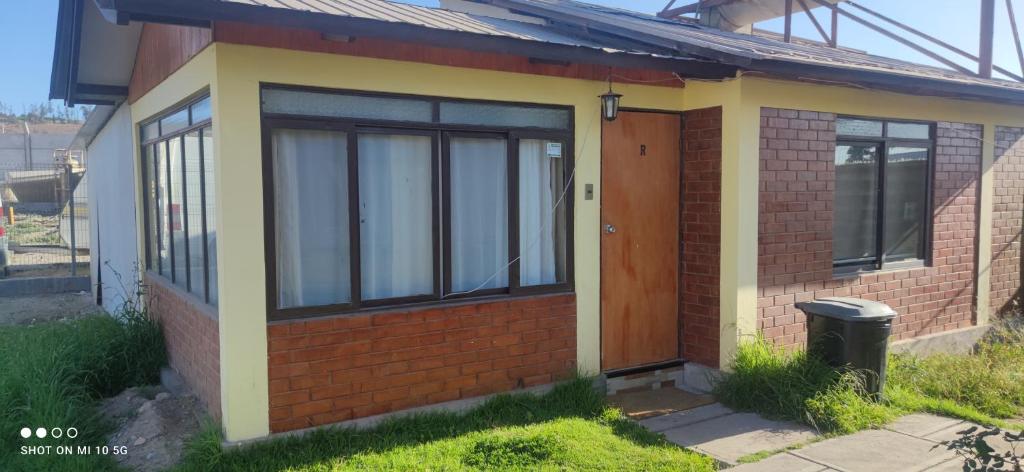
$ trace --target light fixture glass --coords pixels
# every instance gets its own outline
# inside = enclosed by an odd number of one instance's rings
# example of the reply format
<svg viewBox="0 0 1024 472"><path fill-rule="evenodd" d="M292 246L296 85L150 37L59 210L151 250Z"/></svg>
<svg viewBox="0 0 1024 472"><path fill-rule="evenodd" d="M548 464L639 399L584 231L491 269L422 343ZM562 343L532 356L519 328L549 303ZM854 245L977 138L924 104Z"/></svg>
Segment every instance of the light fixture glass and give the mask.
<svg viewBox="0 0 1024 472"><path fill-rule="evenodd" d="M609 88L608 92L599 96L602 103L602 115L605 120L610 122L615 120L618 116L620 100L623 95L613 92L610 77L609 79Z"/></svg>

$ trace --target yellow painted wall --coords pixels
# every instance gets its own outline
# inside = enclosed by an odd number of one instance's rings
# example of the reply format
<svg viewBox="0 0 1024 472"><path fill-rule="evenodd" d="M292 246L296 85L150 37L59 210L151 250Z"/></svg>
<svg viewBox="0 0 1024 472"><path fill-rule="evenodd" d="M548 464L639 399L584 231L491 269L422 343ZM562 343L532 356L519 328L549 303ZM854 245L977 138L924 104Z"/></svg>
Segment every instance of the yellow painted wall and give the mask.
<svg viewBox="0 0 1024 472"><path fill-rule="evenodd" d="M463 98L528 102L574 106L576 123L575 228L575 270L577 301L577 357L580 368L594 374L600 367L599 295L600 279L600 123L598 95L608 90L605 82L549 77L395 61L217 43L216 48L217 67L215 124L218 142L218 179L222 221L220 241L222 360L225 424L228 440L239 440L266 435L267 392L262 195L260 160L259 86L261 82ZM624 94L622 106L682 110L683 94L675 88L615 84L616 91ZM584 200L584 184L594 184L595 200Z"/></svg>

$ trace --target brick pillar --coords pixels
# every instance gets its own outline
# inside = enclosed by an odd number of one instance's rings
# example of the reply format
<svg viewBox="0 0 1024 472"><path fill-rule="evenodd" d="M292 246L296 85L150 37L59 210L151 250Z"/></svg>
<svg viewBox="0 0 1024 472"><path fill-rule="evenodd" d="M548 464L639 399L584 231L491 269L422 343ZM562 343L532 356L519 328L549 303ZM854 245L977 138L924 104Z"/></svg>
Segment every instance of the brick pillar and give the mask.
<svg viewBox="0 0 1024 472"><path fill-rule="evenodd" d="M996 127L993 209L991 285L990 306L993 314L1004 314L1019 307L1021 292L1021 258L1022 216L1024 216L1024 128Z"/></svg>
<svg viewBox="0 0 1024 472"><path fill-rule="evenodd" d="M686 112L685 120L685 142L683 170L681 270L682 280L680 307L681 315L681 338L683 356L688 360L712 367L719 368L720 313L721 187L722 159L722 108L716 107Z"/></svg>

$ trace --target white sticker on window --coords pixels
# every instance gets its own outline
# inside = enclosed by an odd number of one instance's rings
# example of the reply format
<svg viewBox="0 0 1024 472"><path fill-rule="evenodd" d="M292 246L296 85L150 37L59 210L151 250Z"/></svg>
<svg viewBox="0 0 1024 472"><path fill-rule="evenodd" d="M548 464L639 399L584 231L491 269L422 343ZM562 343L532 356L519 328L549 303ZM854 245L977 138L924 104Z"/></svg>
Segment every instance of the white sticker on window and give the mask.
<svg viewBox="0 0 1024 472"><path fill-rule="evenodd" d="M562 158L562 143L558 142L547 142L546 145L546 153L548 158Z"/></svg>

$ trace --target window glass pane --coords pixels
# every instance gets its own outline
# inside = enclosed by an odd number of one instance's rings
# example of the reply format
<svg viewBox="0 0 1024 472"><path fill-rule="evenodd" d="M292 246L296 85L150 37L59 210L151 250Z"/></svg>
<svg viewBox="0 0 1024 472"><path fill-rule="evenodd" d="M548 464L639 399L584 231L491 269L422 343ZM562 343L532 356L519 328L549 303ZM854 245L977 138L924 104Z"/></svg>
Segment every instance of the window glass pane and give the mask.
<svg viewBox="0 0 1024 472"><path fill-rule="evenodd" d="M191 106L191 123L195 125L211 118L211 110L210 97L206 97Z"/></svg>
<svg viewBox="0 0 1024 472"><path fill-rule="evenodd" d="M142 126L141 131L141 141L147 141L159 137L158 121L154 121L146 125Z"/></svg>
<svg viewBox="0 0 1024 472"><path fill-rule="evenodd" d="M516 106L493 104L486 104L467 102L441 102L440 107L440 118L442 123L479 125L509 127L531 127L557 129L567 129L569 125L569 111L564 109Z"/></svg>
<svg viewBox="0 0 1024 472"><path fill-rule="evenodd" d="M183 168L181 139L176 138L169 141L170 191L171 213L170 217L171 239L173 246L174 272L174 283L184 288L187 287L187 276L186 239L184 229L185 222L184 205L184 192L182 176Z"/></svg>
<svg viewBox="0 0 1024 472"><path fill-rule="evenodd" d="M166 142L161 142L156 145L157 151L157 169L158 174L157 183L157 198L158 206L157 211L159 248L158 249L160 268L159 273L167 277L171 277L170 240L168 211L168 206L167 161Z"/></svg>
<svg viewBox="0 0 1024 472"><path fill-rule="evenodd" d="M519 145L519 210L520 284L526 286L552 284L566 281L566 227L564 191L564 151L562 142L531 139L522 139Z"/></svg>
<svg viewBox="0 0 1024 472"><path fill-rule="evenodd" d="M862 136L881 137L883 133L883 125L881 121L860 120L856 119L839 118L837 121L837 135Z"/></svg>
<svg viewBox="0 0 1024 472"><path fill-rule="evenodd" d="M161 135L166 135L185 128L189 126L188 119L188 109L183 109L160 120L161 126Z"/></svg>
<svg viewBox="0 0 1024 472"><path fill-rule="evenodd" d="M930 139L930 126L926 124L890 122L888 125L888 136L894 138L923 139Z"/></svg>
<svg viewBox="0 0 1024 472"><path fill-rule="evenodd" d="M362 298L368 300L430 294L434 292L432 158L433 139L425 136L364 134L358 136L361 281Z"/></svg>
<svg viewBox="0 0 1024 472"><path fill-rule="evenodd" d="M201 130L202 138L203 167L205 191L206 227L207 231L206 238L206 248L208 260L208 303L216 305L218 297L217 272L217 243L215 191L214 168L214 144L212 132L212 128L208 127Z"/></svg>
<svg viewBox="0 0 1024 472"><path fill-rule="evenodd" d="M270 113L316 116L404 121L431 122L433 114L431 102L409 99L346 95L293 90L265 89L263 93L263 111Z"/></svg>
<svg viewBox="0 0 1024 472"><path fill-rule="evenodd" d="M508 287L508 257L507 144L505 139L451 138L450 146L451 214L451 290L456 293L482 289Z"/></svg>
<svg viewBox="0 0 1024 472"><path fill-rule="evenodd" d="M929 150L923 147L890 147L887 155L885 178L885 259L890 262L894 261L924 258L922 238L926 219L927 203L928 156Z"/></svg>
<svg viewBox="0 0 1024 472"><path fill-rule="evenodd" d="M273 131L272 137L278 292L278 304L281 308L337 304L351 301L347 150L347 134L338 132L282 129Z"/></svg>
<svg viewBox="0 0 1024 472"><path fill-rule="evenodd" d="M205 297L204 266L204 251L202 219L202 196L201 185L199 132L192 132L185 135L184 155L185 173L185 200L187 209L186 222L189 250L187 268L190 279L189 291L201 297Z"/></svg>
<svg viewBox="0 0 1024 472"><path fill-rule="evenodd" d="M838 144L836 148L835 170L836 174L836 185L834 201L833 249L835 262L840 263L874 258L877 252L876 247L878 171L878 163L879 150L877 145L857 144Z"/></svg>
<svg viewBox="0 0 1024 472"><path fill-rule="evenodd" d="M143 156L143 166L145 170L144 183L144 191L146 200L147 240L147 248L148 258L146 262L147 269L156 271L158 268L158 250L157 227L158 227L156 209L158 204L157 199L156 173L153 155L153 148L150 144L142 148Z"/></svg>

